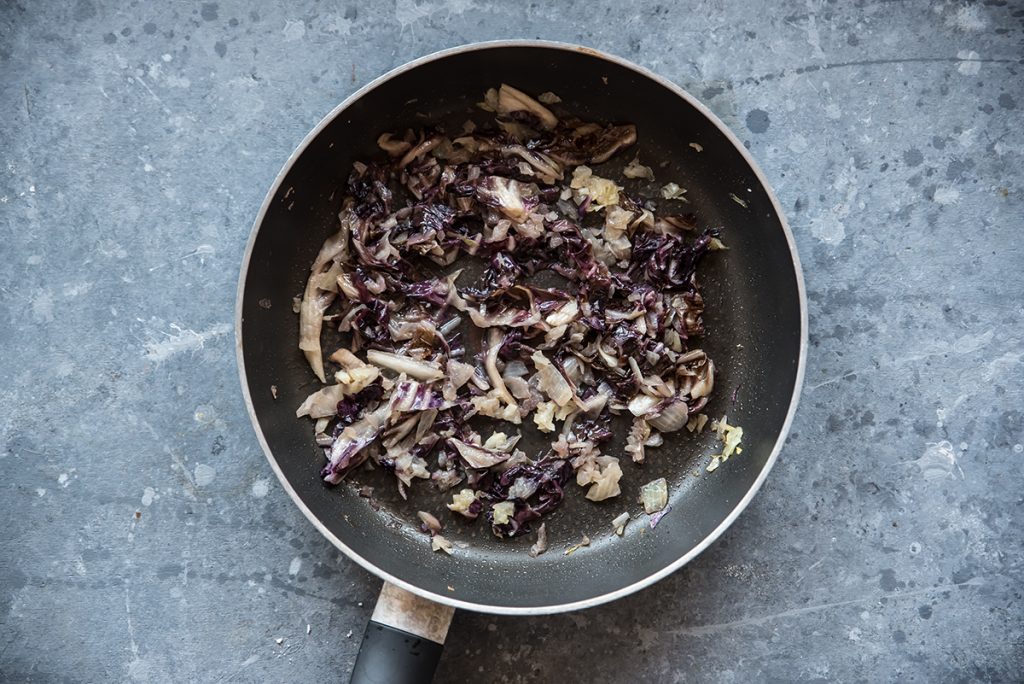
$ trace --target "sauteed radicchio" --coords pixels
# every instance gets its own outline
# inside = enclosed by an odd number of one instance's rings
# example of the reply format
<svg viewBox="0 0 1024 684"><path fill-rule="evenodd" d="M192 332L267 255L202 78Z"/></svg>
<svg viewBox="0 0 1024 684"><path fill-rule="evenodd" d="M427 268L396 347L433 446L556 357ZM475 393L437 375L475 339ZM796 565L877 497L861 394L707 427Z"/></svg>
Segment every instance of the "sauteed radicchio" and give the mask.
<svg viewBox="0 0 1024 684"><path fill-rule="evenodd" d="M621 179L603 177L596 167L634 146L636 126L589 123L561 114L509 85L488 91L479 107L494 114L494 127L483 129L468 121L458 133L437 128L380 135L381 158L352 165L336 233L325 241L314 262L299 308L299 346L324 386L306 399L296 413L317 420L317 442L326 452L323 480L334 485L366 462L394 473L402 497L417 479L452 492L450 512L472 520L483 516L499 538L524 534L561 503L573 479L591 502L618 497L623 470L618 456L603 454L612 414L631 417L624 457L642 463L665 434L692 424L714 390L715 364L699 347L704 305L695 273L707 251L724 248L715 230L699 230L680 187L671 182L648 198L623 185L654 182L654 172L631 151ZM532 458L516 447L520 431L535 429L553 436L547 452ZM664 479L644 487L644 506L649 514L665 507ZM434 548L452 552L436 517L421 512L422 527L434 537ZM324 356L320 333L329 326L343 334L344 347ZM473 429L475 415L507 422L505 430L483 435ZM558 276L558 287L540 287L538 274ZM470 279L462 270L475 262L482 274ZM623 513L612 523L620 535L629 515ZM546 537L542 535L532 553L543 553ZM543 102L557 104L558 97L546 92Z"/></svg>

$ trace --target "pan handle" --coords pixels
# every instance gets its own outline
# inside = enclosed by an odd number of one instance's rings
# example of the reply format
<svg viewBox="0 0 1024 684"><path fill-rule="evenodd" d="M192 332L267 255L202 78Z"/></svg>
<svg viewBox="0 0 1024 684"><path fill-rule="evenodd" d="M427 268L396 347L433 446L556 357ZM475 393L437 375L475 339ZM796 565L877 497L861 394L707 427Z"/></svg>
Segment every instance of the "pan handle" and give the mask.
<svg viewBox="0 0 1024 684"><path fill-rule="evenodd" d="M453 608L441 605L420 597L385 581L363 638L350 679L350 684L430 684L443 650L443 646L454 612Z"/></svg>

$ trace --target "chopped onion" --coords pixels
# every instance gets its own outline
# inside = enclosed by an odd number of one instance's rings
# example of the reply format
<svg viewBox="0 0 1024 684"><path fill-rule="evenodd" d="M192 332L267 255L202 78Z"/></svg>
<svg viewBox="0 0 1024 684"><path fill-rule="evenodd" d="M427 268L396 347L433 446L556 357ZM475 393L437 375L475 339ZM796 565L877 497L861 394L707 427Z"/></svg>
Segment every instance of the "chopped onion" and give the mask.
<svg viewBox="0 0 1024 684"><path fill-rule="evenodd" d="M528 556L535 558L543 554L547 550L548 546L546 527L546 523L542 523L537 532L537 540L530 548L528 552Z"/></svg>
<svg viewBox="0 0 1024 684"><path fill-rule="evenodd" d="M671 182L664 185L661 189L662 198L680 200L685 202L688 201L684 196L687 191L685 188L681 188L678 184Z"/></svg>
<svg viewBox="0 0 1024 684"><path fill-rule="evenodd" d="M506 84L501 84L498 94L496 108L499 114L507 115L517 112L525 112L536 117L543 129L554 129L558 124L558 120L551 111L532 98L521 91Z"/></svg>
<svg viewBox="0 0 1024 684"><path fill-rule="evenodd" d="M358 421L346 427L336 439L329 452L329 462L322 473L326 482L336 485L353 468L361 464L368 457L364 449L376 439L383 429L384 423L389 414L389 406L383 405L372 412L365 415Z"/></svg>
<svg viewBox="0 0 1024 684"><path fill-rule="evenodd" d="M471 468L484 469L488 468L508 460L511 455L508 453L484 448L480 446L470 444L458 439L452 438L448 441L457 450L459 454Z"/></svg>
<svg viewBox="0 0 1024 684"><path fill-rule="evenodd" d="M619 465L619 459L608 456L598 456L594 461L594 465L590 471L586 472L581 468L577 475L577 482L582 485L591 485L586 495L587 500L600 501L617 496L621 493L619 482L622 476L622 471Z"/></svg>
<svg viewBox="0 0 1024 684"><path fill-rule="evenodd" d="M678 396L661 401L653 414L648 417L648 421L652 427L662 432L673 432L682 428L687 424L689 417L689 408L687 402L682 398Z"/></svg>
<svg viewBox="0 0 1024 684"><path fill-rule="evenodd" d="M638 418L650 414L661 401L658 397L654 397L644 394L638 394L629 401L628 408L631 413Z"/></svg>
<svg viewBox="0 0 1024 684"><path fill-rule="evenodd" d="M616 535L623 536L626 525L630 517L629 512L624 512L612 520L612 527Z"/></svg>
<svg viewBox="0 0 1024 684"><path fill-rule="evenodd" d="M418 511L417 515L421 521L424 528L433 536L441 532L443 528L442 523L434 516L430 513L425 511Z"/></svg>
<svg viewBox="0 0 1024 684"><path fill-rule="evenodd" d="M464 385L472 378L475 371L474 367L468 364L453 360L449 360L446 366L448 377L455 389L459 389Z"/></svg>
<svg viewBox="0 0 1024 684"><path fill-rule="evenodd" d="M385 133L378 137L377 143L379 147L393 157L397 157L401 155L411 147L411 143L400 140L393 140L393 135L389 133Z"/></svg>
<svg viewBox="0 0 1024 684"><path fill-rule="evenodd" d="M296 417L308 416L315 419L330 417L336 414L338 402L344 398L346 387L342 385L329 385L309 395L302 403L296 411Z"/></svg>
<svg viewBox="0 0 1024 684"><path fill-rule="evenodd" d="M623 169L623 175L628 178L642 178L654 181L654 174L651 168L640 163L638 155Z"/></svg>
<svg viewBox="0 0 1024 684"><path fill-rule="evenodd" d="M695 432L699 434L702 432L709 419L707 415L700 413L691 417L686 426L690 432Z"/></svg>
<svg viewBox="0 0 1024 684"><path fill-rule="evenodd" d="M650 515L664 509L667 504L667 481L663 477L645 484L641 489L640 500L646 513Z"/></svg>
<svg viewBox="0 0 1024 684"><path fill-rule="evenodd" d="M541 351L537 351L531 357L538 372L540 389L544 392L559 406L566 406L575 396L571 387L564 377L544 355Z"/></svg>
<svg viewBox="0 0 1024 684"><path fill-rule="evenodd" d="M468 518L476 518L478 514L471 512L471 506L477 499L477 492L471 489L465 488L453 496L452 503L447 504L447 508Z"/></svg>
<svg viewBox="0 0 1024 684"><path fill-rule="evenodd" d="M503 525L507 524L514 514L515 508L515 503L508 501L503 501L492 505L493 525Z"/></svg>
<svg viewBox="0 0 1024 684"><path fill-rule="evenodd" d="M707 472L713 472L723 462L729 459L732 455L742 453L742 448L738 447L742 439L743 431L741 427L729 425L726 418L725 417L712 423L712 427L723 444L722 453L713 456L707 468Z"/></svg>
<svg viewBox="0 0 1024 684"><path fill-rule="evenodd" d="M369 362L379 367L388 369L405 374L412 378L425 381L441 379L444 375L437 363L420 361L400 354L380 351L371 349L367 353L367 358Z"/></svg>
<svg viewBox="0 0 1024 684"><path fill-rule="evenodd" d="M637 463L642 463L645 459L645 448L651 433L650 425L641 417L636 417L633 422L630 430L627 436L627 443L624 449L627 453L631 454L632 460Z"/></svg>
<svg viewBox="0 0 1024 684"><path fill-rule="evenodd" d="M508 491L508 498L526 500L530 498L537 490L539 486L539 482L532 478L520 477L515 480Z"/></svg>
<svg viewBox="0 0 1024 684"><path fill-rule="evenodd" d="M443 536L437 534L431 537L431 547L434 552L439 551L443 551L449 555L453 555L453 544Z"/></svg>
<svg viewBox="0 0 1024 684"><path fill-rule="evenodd" d="M589 546L591 542L588 536L584 534L580 542L570 547L565 550L564 555L568 556L571 555L581 548L584 547Z"/></svg>

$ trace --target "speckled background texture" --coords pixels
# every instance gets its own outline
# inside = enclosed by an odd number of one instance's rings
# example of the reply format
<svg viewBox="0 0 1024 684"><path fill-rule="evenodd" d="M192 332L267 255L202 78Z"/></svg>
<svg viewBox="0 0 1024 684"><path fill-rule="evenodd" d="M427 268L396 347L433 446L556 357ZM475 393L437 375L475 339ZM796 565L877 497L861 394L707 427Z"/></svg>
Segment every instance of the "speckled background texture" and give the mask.
<svg viewBox="0 0 1024 684"><path fill-rule="evenodd" d="M156 3L71 0L0 3L0 625L0 679L7 681L328 681L346 678L380 583L332 548L299 513L276 482L252 432L240 395L231 342L235 283L245 240L265 192L297 141L335 104L368 80L422 53L477 40L534 36L580 43L625 56L677 82L707 103L750 146L789 215L806 272L811 330L807 383L790 440L763 491L723 538L691 565L641 594L584 613L526 619L457 613L438 682L907 681L1019 681L1024 663L1024 510L1021 483L1024 459L1024 274L1022 176L1024 169L1024 4L1009 2L818 2L657 4L646 0L526 3L463 0L403 2Z"/></svg>

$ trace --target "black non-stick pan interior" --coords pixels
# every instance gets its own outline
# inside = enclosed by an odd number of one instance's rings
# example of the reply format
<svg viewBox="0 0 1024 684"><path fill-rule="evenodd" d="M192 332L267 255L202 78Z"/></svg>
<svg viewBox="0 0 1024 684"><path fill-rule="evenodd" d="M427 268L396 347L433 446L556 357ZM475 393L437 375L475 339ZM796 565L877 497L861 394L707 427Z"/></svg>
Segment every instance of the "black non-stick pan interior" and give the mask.
<svg viewBox="0 0 1024 684"><path fill-rule="evenodd" d="M502 612L537 611L584 605L644 582L690 553L727 520L768 463L784 426L797 383L802 331L799 277L787 233L769 195L733 140L674 90L625 65L586 51L534 45L493 47L453 53L407 70L373 87L335 116L298 154L268 202L253 243L242 293L242 362L258 425L280 472L311 515L365 565L426 592L473 608ZM551 549L537 559L526 556L534 535L508 540L495 539L484 521L466 523L443 508L448 499L426 481L416 482L406 502L397 495L393 475L362 469L339 487L324 486L318 474L325 457L314 444L311 423L294 418L297 405L319 385L297 348L297 322L292 299L302 292L310 264L325 237L334 232L345 181L353 161L381 154L374 143L380 133L437 124L456 132L468 117L485 124L491 116L475 106L486 89L506 82L535 95L550 90L563 100L552 109L590 120L636 123L640 160L655 169L658 184L673 180L688 189L689 207L704 226L720 227L729 251L710 254L701 271L708 333L703 345L718 367L715 393L704 412L744 427L743 452L712 474L703 469L718 446L710 434L672 433L661 448L649 450L647 462L637 467L621 451L622 439L606 452L623 458L622 496L598 504L587 502L575 484L561 507L546 519ZM669 480L671 512L652 530L637 501L639 486L660 476ZM453 556L431 552L428 538L417 529L416 510L431 511L446 523L445 536L458 545ZM623 538L613 536L610 521L624 510L634 516ZM612 176L633 154L632 150L597 171ZM587 534L592 544L568 556L563 551ZM353 482L374 487L372 501L357 495Z"/></svg>

